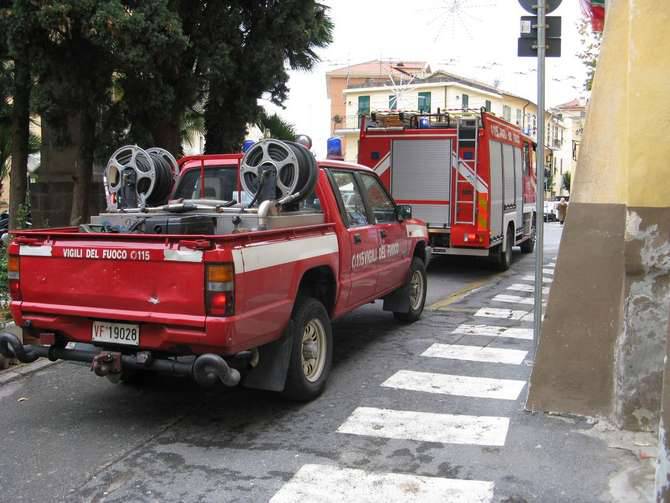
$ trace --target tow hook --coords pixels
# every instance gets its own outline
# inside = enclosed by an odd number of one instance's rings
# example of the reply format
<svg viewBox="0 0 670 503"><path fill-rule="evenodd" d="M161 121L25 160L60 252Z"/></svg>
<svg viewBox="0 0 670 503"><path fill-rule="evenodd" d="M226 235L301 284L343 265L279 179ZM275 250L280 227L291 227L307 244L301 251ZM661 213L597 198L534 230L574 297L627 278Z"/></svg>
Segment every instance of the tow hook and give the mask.
<svg viewBox="0 0 670 503"><path fill-rule="evenodd" d="M111 374L121 374L121 353L115 352L102 352L96 355L95 355L91 362L91 370L95 372L95 374L101 377L107 376Z"/></svg>

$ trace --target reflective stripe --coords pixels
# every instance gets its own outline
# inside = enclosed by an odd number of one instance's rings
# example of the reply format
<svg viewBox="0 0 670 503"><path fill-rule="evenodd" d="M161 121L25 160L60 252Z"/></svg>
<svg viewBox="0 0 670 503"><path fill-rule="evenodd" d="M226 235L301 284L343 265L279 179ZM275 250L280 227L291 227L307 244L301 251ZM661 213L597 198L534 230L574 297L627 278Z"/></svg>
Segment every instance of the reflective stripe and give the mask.
<svg viewBox="0 0 670 503"><path fill-rule="evenodd" d="M427 228L424 226L413 224L407 224L406 227L407 236L411 238L416 237L427 237Z"/></svg>
<svg viewBox="0 0 670 503"><path fill-rule="evenodd" d="M22 256L52 256L52 245L47 245L35 246L21 245L18 253Z"/></svg>
<svg viewBox="0 0 670 503"><path fill-rule="evenodd" d="M238 263L236 262L236 273L253 271L275 266L330 254L337 253L339 249L336 235L333 233L324 235L298 239L294 239L272 243L251 244L241 250L242 262L242 268L238 270Z"/></svg>
<svg viewBox="0 0 670 503"><path fill-rule="evenodd" d="M179 249L180 250L166 249L164 251L164 257L165 261L190 262L196 262L194 263L202 262L203 257L203 253L201 250Z"/></svg>

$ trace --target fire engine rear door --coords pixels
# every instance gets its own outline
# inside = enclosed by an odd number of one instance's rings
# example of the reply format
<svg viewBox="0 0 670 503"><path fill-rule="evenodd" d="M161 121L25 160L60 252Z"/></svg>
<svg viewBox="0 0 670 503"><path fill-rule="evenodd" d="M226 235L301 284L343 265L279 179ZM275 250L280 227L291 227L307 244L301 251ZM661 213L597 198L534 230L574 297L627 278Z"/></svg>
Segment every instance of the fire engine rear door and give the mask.
<svg viewBox="0 0 670 503"><path fill-rule="evenodd" d="M393 141L391 167L392 165L391 184L393 198L399 203L412 205L414 217L424 220L432 227L449 227L451 223L449 210L451 187L451 158L452 144L451 139L433 139L429 140L403 139Z"/></svg>

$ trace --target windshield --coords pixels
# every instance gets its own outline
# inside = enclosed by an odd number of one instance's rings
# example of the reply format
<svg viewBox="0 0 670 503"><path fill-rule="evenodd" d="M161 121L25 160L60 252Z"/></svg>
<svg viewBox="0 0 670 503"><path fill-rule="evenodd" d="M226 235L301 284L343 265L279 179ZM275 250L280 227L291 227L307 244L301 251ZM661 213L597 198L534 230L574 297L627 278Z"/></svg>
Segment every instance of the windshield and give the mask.
<svg viewBox="0 0 670 503"><path fill-rule="evenodd" d="M201 187L201 174L199 169L193 169L187 172L181 177L177 188L174 195L174 199L209 199L229 201L233 200L240 201L240 194L237 188L237 169L230 166L212 167L208 166L205 170L204 185L204 192ZM246 194L242 193L242 203L247 200Z"/></svg>

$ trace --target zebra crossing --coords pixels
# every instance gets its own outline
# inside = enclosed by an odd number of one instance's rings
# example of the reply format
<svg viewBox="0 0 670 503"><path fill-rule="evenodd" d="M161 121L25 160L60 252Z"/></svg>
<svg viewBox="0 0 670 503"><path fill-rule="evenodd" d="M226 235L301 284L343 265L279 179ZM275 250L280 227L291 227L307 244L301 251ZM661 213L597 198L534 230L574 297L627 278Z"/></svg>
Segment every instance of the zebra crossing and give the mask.
<svg viewBox="0 0 670 503"><path fill-rule="evenodd" d="M363 502L472 502L485 503L494 500L495 481L450 478L373 470L323 464L304 464L279 490L271 499L271 503L285 503L299 501L337 502L351 500ZM531 326L533 297L522 294L533 294L533 285L521 282L535 281L533 275L525 275L505 288L512 293L495 295L490 300L493 306L480 307L469 322L460 324L449 332L458 339L452 344L434 342L417 354L422 362L458 361L501 368L523 365L532 346L533 334ZM471 446L505 448L511 419L504 416L439 413L365 406L361 403L336 429L337 434L360 437ZM429 372L399 368L378 385L388 392L412 392L436 396L448 396L508 402L517 400L526 386L525 380L459 375L446 372ZM551 285L554 263L549 263L543 268L543 283ZM510 341L517 345L526 345L526 349L504 347ZM515 308L498 307L494 304L516 304ZM543 295L550 293L548 286L543 288Z"/></svg>

